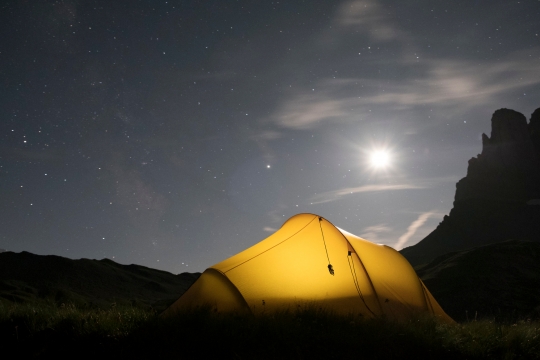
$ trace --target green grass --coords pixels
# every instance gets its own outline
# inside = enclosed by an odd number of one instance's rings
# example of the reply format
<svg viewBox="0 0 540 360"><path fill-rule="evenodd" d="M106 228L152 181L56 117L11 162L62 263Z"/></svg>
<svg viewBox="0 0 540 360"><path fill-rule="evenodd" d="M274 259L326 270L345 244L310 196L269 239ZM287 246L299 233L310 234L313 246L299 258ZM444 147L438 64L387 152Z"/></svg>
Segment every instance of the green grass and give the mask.
<svg viewBox="0 0 540 360"><path fill-rule="evenodd" d="M162 319L153 311L128 307L113 307L106 309L83 309L70 305L58 306L52 303L25 305L0 303L0 342L4 353L15 353L21 358L130 358L191 359L219 357L226 359L344 359L348 358L379 359L415 358L420 359L528 359L540 359L540 322L523 321L512 324L501 324L483 320L457 324L445 324L429 317L422 317L399 323L383 319L335 316L329 312L318 309L308 309L257 316L245 314L217 314L208 309L199 309Z"/></svg>

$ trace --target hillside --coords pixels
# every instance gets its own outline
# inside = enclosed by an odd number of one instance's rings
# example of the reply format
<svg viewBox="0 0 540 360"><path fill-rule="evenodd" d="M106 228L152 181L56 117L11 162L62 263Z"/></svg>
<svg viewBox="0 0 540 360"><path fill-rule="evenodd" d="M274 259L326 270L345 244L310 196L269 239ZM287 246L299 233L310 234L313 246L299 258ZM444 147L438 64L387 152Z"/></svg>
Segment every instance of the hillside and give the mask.
<svg viewBox="0 0 540 360"><path fill-rule="evenodd" d="M417 272L428 288L446 312L457 321L477 318L494 318L500 320L511 320L532 318L536 319L540 318L540 243L512 240L447 254L436 258Z"/></svg>
<svg viewBox="0 0 540 360"><path fill-rule="evenodd" d="M0 256L0 298L13 302L30 302L44 300L49 300L58 303L74 303L81 306L100 307L115 304L128 304L140 307L147 307L152 306L158 310L162 310L175 300L197 279L200 274L184 273L178 275L137 265L122 265L108 259L98 260L81 259L73 260L58 256L44 256L23 252L19 253L3 252Z"/></svg>

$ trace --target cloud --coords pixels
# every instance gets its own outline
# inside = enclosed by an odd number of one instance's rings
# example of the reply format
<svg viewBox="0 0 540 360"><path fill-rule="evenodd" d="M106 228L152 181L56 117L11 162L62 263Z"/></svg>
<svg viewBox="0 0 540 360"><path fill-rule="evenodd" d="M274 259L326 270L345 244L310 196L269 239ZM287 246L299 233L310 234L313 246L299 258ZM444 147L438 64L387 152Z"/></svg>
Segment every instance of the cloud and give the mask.
<svg viewBox="0 0 540 360"><path fill-rule="evenodd" d="M283 204L278 204L275 209L270 211L266 214L270 222L279 226L281 226L287 218L285 218L283 213L287 210L287 206Z"/></svg>
<svg viewBox="0 0 540 360"><path fill-rule="evenodd" d="M265 226L263 229L263 231L267 232L271 232L273 233L277 231L278 229L271 227Z"/></svg>
<svg viewBox="0 0 540 360"><path fill-rule="evenodd" d="M299 130L307 130L325 121L342 122L352 119L358 119L363 113L366 114L370 111L357 108L363 102L357 97L351 97L350 93L355 93L354 87L358 85L358 79L325 79L317 82L315 89L301 90L291 92L287 98L270 117L270 121L280 126L278 127Z"/></svg>
<svg viewBox="0 0 540 360"><path fill-rule="evenodd" d="M283 127L297 129L309 129L315 124L327 119L338 118L345 116L346 112L343 105L344 100L331 99L326 95L319 96L307 95L300 95L292 102L286 103L284 107L276 117L277 123Z"/></svg>
<svg viewBox="0 0 540 360"><path fill-rule="evenodd" d="M273 147L268 144L272 141L281 138L283 135L279 132L272 130L263 130L253 135L249 135L249 137L259 148L265 160L269 163L274 163L276 156Z"/></svg>
<svg viewBox="0 0 540 360"><path fill-rule="evenodd" d="M345 3L336 12L334 20L338 27L344 30L350 31L351 29L369 34L372 39L376 41L387 41L403 37L404 33L399 29L393 26L390 17L377 2L369 0L356 0Z"/></svg>
<svg viewBox="0 0 540 360"><path fill-rule="evenodd" d="M389 227L385 224L378 224L376 225L370 226L363 229L362 233L387 233L392 231L392 228Z"/></svg>
<svg viewBox="0 0 540 360"><path fill-rule="evenodd" d="M382 234L386 234L392 232L392 228L389 227L385 224L377 224L379 225L375 225L367 227L361 231L361 233L360 237L372 242L382 243L386 243L386 241L378 237Z"/></svg>
<svg viewBox="0 0 540 360"><path fill-rule="evenodd" d="M314 195L310 200L311 204L319 204L339 200L343 197L354 194L367 192L390 191L400 190L415 189L421 189L426 187L421 185L415 184L371 184L357 187L350 187L326 192Z"/></svg>
<svg viewBox="0 0 540 360"><path fill-rule="evenodd" d="M400 110L426 105L455 112L463 112L473 107L484 107L493 106L509 93L532 86L540 85L540 51L521 52L510 54L504 59L500 59L496 62L479 64L475 61L459 60L422 59L423 70L414 77L383 81L367 78L323 79L313 86L318 92L314 94L310 89L291 94L272 116L272 121L280 127L306 131L325 122L343 122L358 121L378 106L387 110ZM417 65L396 62L396 67L416 66Z"/></svg>
<svg viewBox="0 0 540 360"><path fill-rule="evenodd" d="M473 56L468 59L461 59L435 56L436 52L427 52L422 40L410 35L392 14L393 9L373 0L357 0L347 2L340 6L333 15L332 26L320 33L318 42L321 52L343 54L332 67L339 70L330 76L309 82L309 86L294 86L283 101L267 119L279 127L298 130L309 130L328 122L357 122L372 110L399 111L426 105L443 112L447 115L464 113L475 107L489 108L500 105L502 99L514 98L517 93L525 92L528 87L540 85L540 47L532 48L481 61ZM395 52L381 62L381 57L371 57L369 53L380 50L376 43L393 40ZM371 50L367 50L366 36L371 37ZM347 76L347 69L356 69L348 72L353 76ZM388 76L389 72L397 75Z"/></svg>
<svg viewBox="0 0 540 360"><path fill-rule="evenodd" d="M278 139L282 137L282 135L280 132L273 130L265 130L260 132L255 135L250 136L251 139L255 141L273 140Z"/></svg>
<svg viewBox="0 0 540 360"><path fill-rule="evenodd" d="M384 92L378 92L373 95L362 97L358 102L364 104L379 104L398 108L426 104L445 106L459 105L468 107L491 103L495 97L517 89L540 84L540 64L537 60L540 56L531 57L525 53L519 52L495 63L480 65L473 61L455 60L425 59L421 62L428 70L421 77L414 79L407 79L386 84ZM371 80L361 80L363 84L369 88L379 87L381 83Z"/></svg>
<svg viewBox="0 0 540 360"><path fill-rule="evenodd" d="M406 233L400 236L394 247L397 250L401 250L404 246L416 232L430 217L436 214L433 210L425 213L420 214L418 218L410 224L408 228Z"/></svg>

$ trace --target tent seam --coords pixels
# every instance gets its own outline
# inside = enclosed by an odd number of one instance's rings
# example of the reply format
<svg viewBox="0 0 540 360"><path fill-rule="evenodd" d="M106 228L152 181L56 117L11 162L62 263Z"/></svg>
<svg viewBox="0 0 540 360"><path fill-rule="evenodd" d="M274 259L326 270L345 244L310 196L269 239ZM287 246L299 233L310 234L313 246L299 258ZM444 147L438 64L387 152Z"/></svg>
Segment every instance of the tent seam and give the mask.
<svg viewBox="0 0 540 360"><path fill-rule="evenodd" d="M213 270L221 274L236 290L240 295L244 303L244 304L251 313L251 309L244 296L240 290L238 288L221 270L210 267L209 269Z"/></svg>
<svg viewBox="0 0 540 360"><path fill-rule="evenodd" d="M261 255L278 246L290 239L299 233L312 223L319 216L315 216L314 218L303 227L299 230L287 238L275 245L256 255L249 259L248 259L241 263L231 268L224 272L221 272L225 275L228 272L248 262Z"/></svg>
<svg viewBox="0 0 540 360"><path fill-rule="evenodd" d="M426 306L430 311L433 314L435 314L433 307L429 298L426 292L426 289L424 284L418 276L418 279L421 286L423 295L424 295L424 300L426 304Z"/></svg>
<svg viewBox="0 0 540 360"><path fill-rule="evenodd" d="M353 275L353 281L355 285L355 287L362 301L366 308L370 311L372 315L376 316L375 314L370 308L367 304L362 294L359 283L358 282L357 276L354 265L354 259L351 254L351 256L348 256L347 257L348 262L351 272L352 277ZM349 257L350 257L350 263L349 261ZM351 264L352 262L352 266L351 268ZM358 255L357 256L359 259Z"/></svg>
<svg viewBox="0 0 540 360"><path fill-rule="evenodd" d="M373 290L373 291L381 312L381 314L384 314L384 310L380 301L379 296L374 286L370 276L360 256L356 250L349 241L343 233L338 229L339 233L343 236L346 242L354 249L357 256L359 260L359 262L362 267L371 286Z"/></svg>
<svg viewBox="0 0 540 360"><path fill-rule="evenodd" d="M356 250L352 245L346 236L331 222L326 219L323 220L325 220L334 227L349 245L350 247L354 249L357 256L359 260L359 262L362 267L371 286L380 309L381 314L384 314L384 310L383 308L377 292L369 274L360 256ZM372 313L371 309L368 308Z"/></svg>

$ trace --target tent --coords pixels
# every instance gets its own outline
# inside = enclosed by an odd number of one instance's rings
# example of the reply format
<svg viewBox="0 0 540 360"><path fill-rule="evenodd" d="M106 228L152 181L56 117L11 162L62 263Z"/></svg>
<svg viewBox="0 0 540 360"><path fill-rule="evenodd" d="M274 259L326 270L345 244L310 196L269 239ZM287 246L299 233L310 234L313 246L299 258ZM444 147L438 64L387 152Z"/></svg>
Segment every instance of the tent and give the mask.
<svg viewBox="0 0 540 360"><path fill-rule="evenodd" d="M375 244L338 228L322 217L312 214L298 214L286 221L281 228L269 237L247 249L207 269L187 291L164 312L165 316L179 310L205 305L215 307L216 311L249 311L257 313L296 308L300 306L312 306L321 307L342 314L356 313L369 317L384 316L394 319L402 319L414 314L425 312L433 314L447 321L451 321L418 277L412 267L402 255L391 247Z"/></svg>

